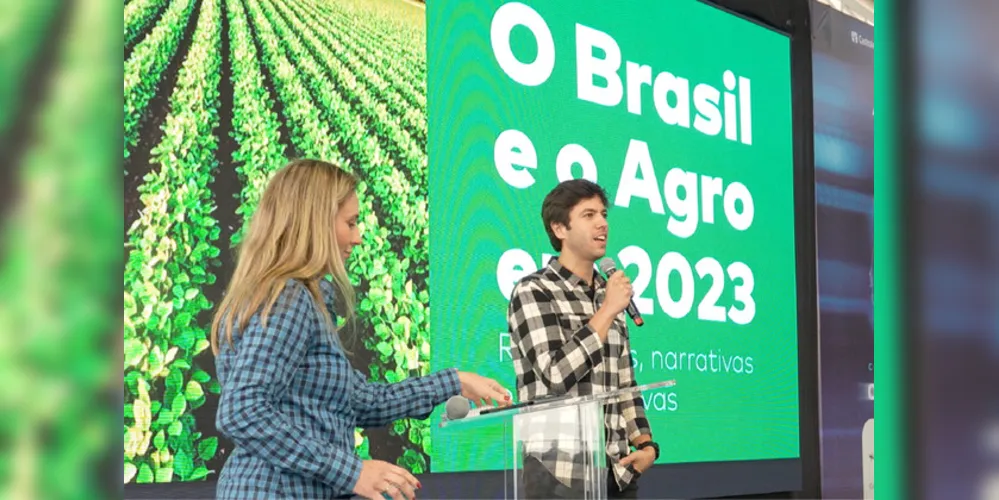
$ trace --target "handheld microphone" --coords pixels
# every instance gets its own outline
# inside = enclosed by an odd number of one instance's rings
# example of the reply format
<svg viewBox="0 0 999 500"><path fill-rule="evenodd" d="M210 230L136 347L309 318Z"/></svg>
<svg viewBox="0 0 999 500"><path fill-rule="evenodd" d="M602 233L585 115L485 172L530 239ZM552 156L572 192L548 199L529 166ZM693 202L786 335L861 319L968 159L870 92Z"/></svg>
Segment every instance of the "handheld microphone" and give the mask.
<svg viewBox="0 0 999 500"><path fill-rule="evenodd" d="M612 258L607 257L601 260L599 264L600 269L606 276L608 278L617 271L615 263ZM636 326L644 326L644 321L633 300L631 300L626 310Z"/></svg>
<svg viewBox="0 0 999 500"><path fill-rule="evenodd" d="M448 399L445 406L445 417L449 420L457 420L466 417L470 411L470 403L468 399L459 395L457 395Z"/></svg>

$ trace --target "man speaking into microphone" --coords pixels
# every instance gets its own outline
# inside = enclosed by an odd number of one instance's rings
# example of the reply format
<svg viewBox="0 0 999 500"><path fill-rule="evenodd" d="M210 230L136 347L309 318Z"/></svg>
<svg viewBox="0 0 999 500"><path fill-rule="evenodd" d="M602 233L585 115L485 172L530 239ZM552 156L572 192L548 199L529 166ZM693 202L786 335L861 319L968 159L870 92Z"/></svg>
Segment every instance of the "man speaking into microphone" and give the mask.
<svg viewBox="0 0 999 500"><path fill-rule="evenodd" d="M594 269L596 262L605 256L609 231L606 194L600 186L586 179L561 182L544 199L541 212L544 225L552 246L559 254L538 271L523 278L513 289L507 315L519 400L526 401L552 395L589 395L637 385L632 365L625 310L639 326L642 320L632 303L632 285L622 271L614 271L607 280ZM653 442L641 395L632 399L607 405L604 420L608 459L608 496L612 498L637 498L637 478L654 463L660 448ZM571 498L580 496L584 471L580 458L554 450L530 452L524 457L525 493L530 498Z"/></svg>

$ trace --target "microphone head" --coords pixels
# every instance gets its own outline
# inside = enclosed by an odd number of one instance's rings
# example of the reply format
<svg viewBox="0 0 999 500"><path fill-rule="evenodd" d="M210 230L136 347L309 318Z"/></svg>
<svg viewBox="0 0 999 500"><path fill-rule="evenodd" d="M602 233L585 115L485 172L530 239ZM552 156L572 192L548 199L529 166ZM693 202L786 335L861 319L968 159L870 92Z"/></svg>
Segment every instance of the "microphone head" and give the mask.
<svg viewBox="0 0 999 500"><path fill-rule="evenodd" d="M445 408L445 413L449 421L450 420L455 420L463 418L470 412L470 403L468 399L458 395L448 398Z"/></svg>
<svg viewBox="0 0 999 500"><path fill-rule="evenodd" d="M605 257L599 261L599 267L602 272L609 277L612 273L616 272L616 265L613 259L609 257Z"/></svg>

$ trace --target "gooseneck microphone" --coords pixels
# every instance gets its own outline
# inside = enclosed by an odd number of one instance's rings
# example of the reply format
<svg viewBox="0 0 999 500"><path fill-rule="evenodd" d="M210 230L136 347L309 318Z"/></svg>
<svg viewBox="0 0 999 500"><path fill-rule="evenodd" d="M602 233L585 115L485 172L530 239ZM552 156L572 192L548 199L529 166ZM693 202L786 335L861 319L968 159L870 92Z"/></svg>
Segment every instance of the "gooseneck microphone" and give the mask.
<svg viewBox="0 0 999 500"><path fill-rule="evenodd" d="M607 257L601 260L599 263L600 270L605 274L608 279L617 271L616 264L612 258ZM626 310L636 326L643 326L644 322L632 298Z"/></svg>

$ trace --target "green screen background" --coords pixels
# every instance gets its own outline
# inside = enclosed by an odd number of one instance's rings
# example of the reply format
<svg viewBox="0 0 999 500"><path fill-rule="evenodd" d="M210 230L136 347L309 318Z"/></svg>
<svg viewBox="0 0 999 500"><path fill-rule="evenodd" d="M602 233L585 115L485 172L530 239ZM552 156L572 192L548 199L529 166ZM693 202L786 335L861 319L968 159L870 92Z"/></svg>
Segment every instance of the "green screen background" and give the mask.
<svg viewBox="0 0 999 500"><path fill-rule="evenodd" d="M550 78L539 86L525 87L505 75L490 46L490 21L502 2L428 3L428 133L430 225L431 370L454 366L492 376L514 390L515 381L506 332L507 299L497 281L497 267L504 252L520 248L532 257L534 269L542 265L542 255L552 254L540 217L541 200L558 182L554 161L562 146L580 144L594 157L598 179L610 199L608 255L623 265L618 251L633 244L649 255L652 273L642 297L654 299L644 327L629 326L639 384L676 378L677 387L645 395L653 434L663 449L659 464L799 457L792 139L789 40L784 36L694 0L664 2L638 1L608 11L604 3L574 2L569 10L549 2L529 2L547 23L555 44L555 66ZM618 106L606 107L576 98L575 23L608 33L619 45L623 61L618 73L624 83L624 60L652 66L653 79L663 70L690 80L690 89L702 82L723 91L722 74L726 69L752 81L753 145L663 123L653 106L650 86L643 87L642 116L627 112L627 93ZM666 230L668 215L651 213L649 202L635 197L628 208L613 205L629 144L632 139L646 141L660 192L667 171L675 167L744 184L752 194L756 214L748 231L736 231L727 222L720 197L716 199L714 224L700 221L694 235L682 240ZM692 267L703 257L714 257L724 269L734 262L743 262L753 271L756 314L748 325L698 320L698 305L713 283L694 272L695 299L689 314L677 320L665 314L656 295L659 259L671 250L681 253ZM499 425L468 430L431 426L433 472L502 469L509 448ZM522 190L503 181L494 163L495 138L507 128L525 132L538 154L533 185ZM654 351L752 357L753 373L732 373L664 368ZM539 48L527 28L516 27L510 37L514 55L522 62L533 61ZM734 282L726 277L717 305L732 307ZM679 297L680 279L675 272L668 281L672 296ZM634 264L624 270L636 284L645 277ZM573 177L581 177L580 166L573 167ZM430 420L438 422L442 408Z"/></svg>

